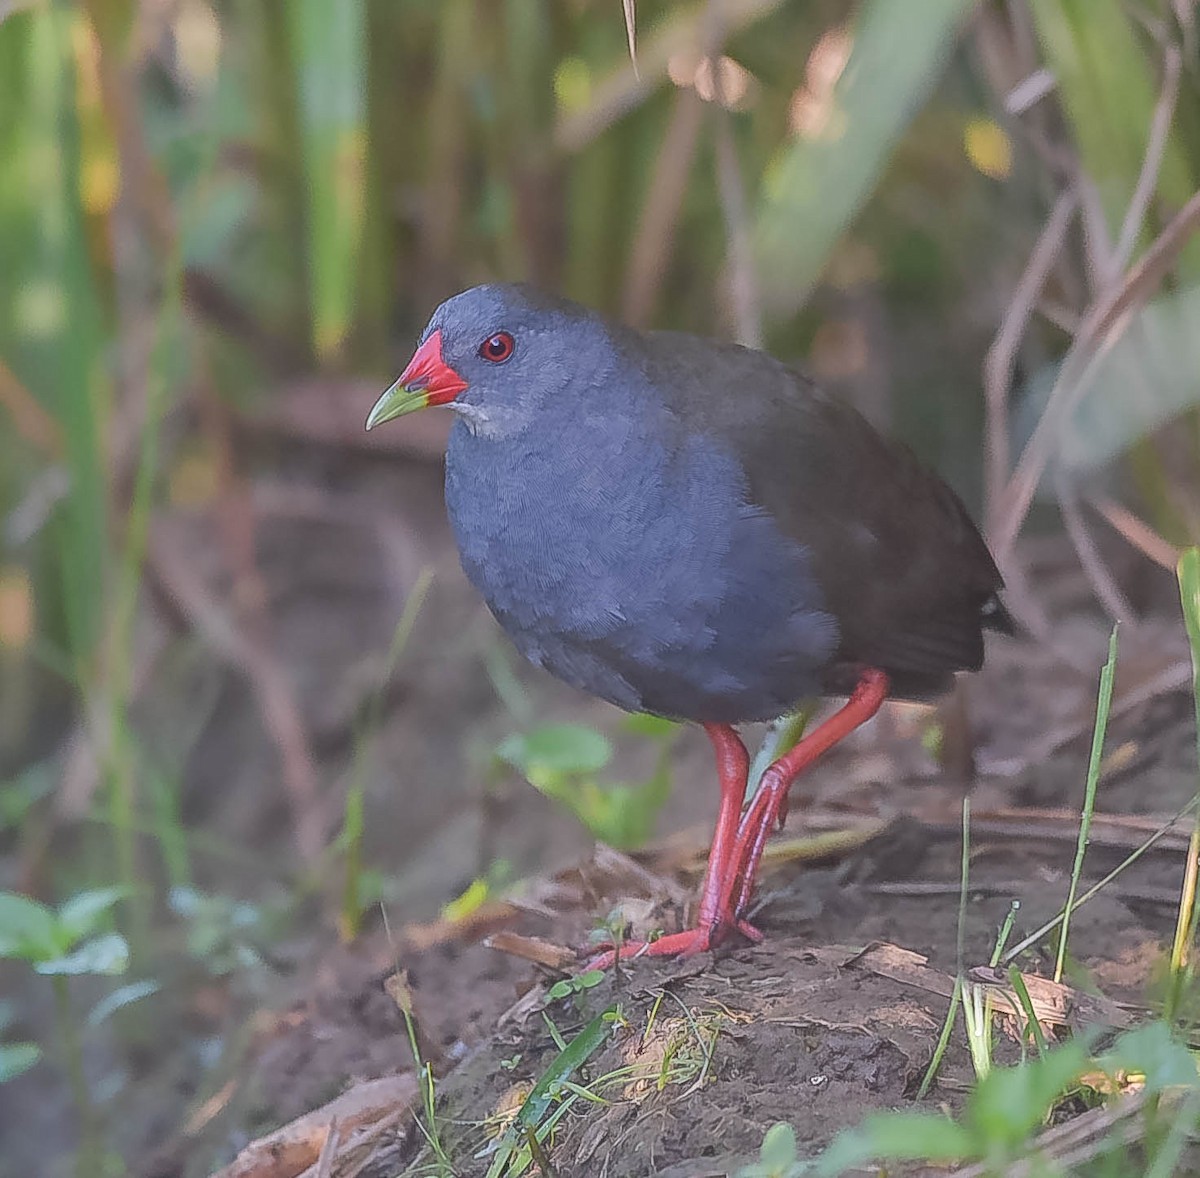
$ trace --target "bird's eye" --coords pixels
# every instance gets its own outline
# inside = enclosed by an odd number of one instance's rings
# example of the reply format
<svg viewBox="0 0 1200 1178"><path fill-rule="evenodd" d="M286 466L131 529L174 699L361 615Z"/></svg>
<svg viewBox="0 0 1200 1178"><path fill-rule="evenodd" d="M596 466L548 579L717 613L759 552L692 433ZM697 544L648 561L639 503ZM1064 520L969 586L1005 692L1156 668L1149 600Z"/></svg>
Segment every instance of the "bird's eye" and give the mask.
<svg viewBox="0 0 1200 1178"><path fill-rule="evenodd" d="M514 351L515 343L512 335L503 331L495 334L486 339L479 347L478 354L484 359L494 363L502 363L510 358Z"/></svg>

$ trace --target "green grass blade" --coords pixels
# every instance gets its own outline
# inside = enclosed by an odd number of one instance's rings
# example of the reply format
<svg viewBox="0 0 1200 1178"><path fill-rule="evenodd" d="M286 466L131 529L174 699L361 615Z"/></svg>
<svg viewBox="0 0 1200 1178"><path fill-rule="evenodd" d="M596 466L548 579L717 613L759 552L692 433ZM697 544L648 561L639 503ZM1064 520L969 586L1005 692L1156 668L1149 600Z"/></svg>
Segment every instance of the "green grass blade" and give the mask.
<svg viewBox="0 0 1200 1178"><path fill-rule="evenodd" d="M970 797L963 797L961 825L962 830L960 872L960 884L956 934L956 969L957 975L961 980L964 975L964 952L966 912L969 890L970 850Z"/></svg>
<svg viewBox="0 0 1200 1178"><path fill-rule="evenodd" d="M488 1178L497 1178L505 1173L512 1155L524 1139L524 1130L536 1130L562 1085L591 1058L608 1036L612 1022L602 1014L592 1019L559 1053L531 1090L522 1105L510 1131L488 1170Z"/></svg>
<svg viewBox="0 0 1200 1178"><path fill-rule="evenodd" d="M1200 871L1200 822L1195 822L1190 840L1170 962L1170 984L1164 1008L1164 1016L1168 1022L1175 1018L1191 969L1190 952L1195 939L1198 911L1196 905L1197 876ZM1177 567L1182 609L1192 658L1198 758L1200 764L1200 548L1192 547L1181 555ZM1200 779L1198 779L1195 801L1200 806Z"/></svg>
<svg viewBox="0 0 1200 1178"><path fill-rule="evenodd" d="M364 175L368 148L366 116L366 20L363 0L295 0L288 6L305 180L308 198L306 231L311 325L314 348L319 358L328 362L340 353L352 325L364 213Z"/></svg>
<svg viewBox="0 0 1200 1178"><path fill-rule="evenodd" d="M1158 94L1158 86L1129 6L1121 0L1039 0L1029 5L1046 64L1052 71L1085 171L1096 183L1112 237L1115 242L1140 173ZM1175 131L1168 135L1158 175L1157 191L1170 208L1179 208L1192 196L1196 186L1194 166ZM1191 243L1180 260L1180 272L1195 276L1200 270L1200 241Z"/></svg>
<svg viewBox="0 0 1200 1178"><path fill-rule="evenodd" d="M1008 979L1017 997L1027 1021L1026 1026L1022 1031L1021 1045L1023 1053L1025 1044L1031 1034L1040 1057L1045 1056L1047 1049L1047 1044L1026 984L1022 975L1016 966L1010 966L1007 972Z"/></svg>
<svg viewBox="0 0 1200 1178"><path fill-rule="evenodd" d="M147 765L145 777L152 808L150 819L158 845L169 886L173 888L192 885L193 879L187 829L182 811L182 789L177 775L168 775L155 765Z"/></svg>
<svg viewBox="0 0 1200 1178"><path fill-rule="evenodd" d="M339 933L345 942L352 941L359 932L367 898L364 893L362 843L365 826L364 805L366 778L371 762L371 754L381 721L384 692L406 647L433 580L433 568L424 567L407 597L396 626L381 671L378 688L369 699L361 719L355 726L353 753L342 829L335 845L343 857L343 882L341 904L338 916Z"/></svg>
<svg viewBox="0 0 1200 1178"><path fill-rule="evenodd" d="M1190 1139L1194 1137L1200 1117L1200 1094L1192 1093L1173 1114L1166 1136L1154 1156L1152 1165L1144 1172L1144 1178L1170 1178L1185 1172L1177 1166Z"/></svg>
<svg viewBox="0 0 1200 1178"><path fill-rule="evenodd" d="M1101 672L1095 725L1086 781L1084 805L1082 810L1076 851L1067 899L1064 909L1055 964L1054 981L1060 982L1067 946L1070 917L1073 910L1094 811L1096 790L1100 773L1103 749L1111 703L1116 661L1118 626L1114 626L1110 636L1108 658Z"/></svg>
<svg viewBox="0 0 1200 1178"><path fill-rule="evenodd" d="M995 968L998 964L1005 949L1021 905L1019 900L1013 899L997 937L989 963L990 967Z"/></svg>
<svg viewBox="0 0 1200 1178"><path fill-rule="evenodd" d="M806 704L795 712L777 719L771 722L755 755L748 774L748 785L744 806L748 807L756 794L765 770L777 759L791 751L801 740L815 710L815 704Z"/></svg>
<svg viewBox="0 0 1200 1178"><path fill-rule="evenodd" d="M936 1077L951 1037L955 1023L962 994L963 980L961 973L956 977L947 1013L936 1045L916 1096L917 1101L922 1100L928 1093Z"/></svg>
<svg viewBox="0 0 1200 1178"><path fill-rule="evenodd" d="M29 154L28 196L36 221L38 252L36 267L23 286L26 328L39 337L42 380L32 384L52 391L47 399L62 429L70 485L55 522L68 645L83 687L90 678L102 620L107 563L107 479L102 456L102 425L108 393L101 343L101 309L85 235L81 193L81 136L76 98L72 28L75 17L66 5L42 4L28 12L25 106L33 143L40 145Z"/></svg>
<svg viewBox="0 0 1200 1178"><path fill-rule="evenodd" d="M871 194L901 135L936 83L964 18L976 7L974 0L910 0L902 5L886 0L865 4L855 32L852 52L836 88L834 105L824 132L795 140L768 174L756 234L763 294L774 313L794 311L813 287L839 238Z"/></svg>
<svg viewBox="0 0 1200 1178"><path fill-rule="evenodd" d="M1200 797L1193 797L1115 867L1078 897L1069 910L1073 913L1106 887L1129 867L1136 862L1173 829L1176 823L1200 808ZM1007 965L1062 924L1066 912L1061 912L1026 936L1016 945L1002 954L999 964Z"/></svg>

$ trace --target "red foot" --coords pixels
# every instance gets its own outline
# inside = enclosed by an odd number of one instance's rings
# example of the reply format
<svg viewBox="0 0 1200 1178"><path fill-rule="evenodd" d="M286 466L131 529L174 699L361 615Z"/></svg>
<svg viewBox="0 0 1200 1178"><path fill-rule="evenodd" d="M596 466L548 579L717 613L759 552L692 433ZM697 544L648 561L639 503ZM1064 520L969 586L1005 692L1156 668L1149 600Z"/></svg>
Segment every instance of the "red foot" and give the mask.
<svg viewBox="0 0 1200 1178"><path fill-rule="evenodd" d="M674 956L685 958L710 950L723 939L728 928L733 927L752 943L760 943L764 938L762 933L744 920L739 920L731 925L721 925L709 928L696 928L660 937L652 941L623 943L620 947L620 961L624 963L643 957L655 957ZM616 948L610 948L595 957L585 965L584 970L603 970L612 967L617 958Z"/></svg>
<svg viewBox="0 0 1200 1178"><path fill-rule="evenodd" d="M890 685L886 673L874 668L865 668L854 691L845 705L793 748L768 767L752 802L741 818L732 850L727 855L725 874L735 885L728 895L729 907L739 917L749 906L766 842L771 830L783 827L788 808L788 792L793 781L809 765L878 711L887 695Z"/></svg>
<svg viewBox="0 0 1200 1178"><path fill-rule="evenodd" d="M643 956L689 956L712 949L734 928L754 944L763 940L762 934L744 919L754 888L765 843L775 827L782 826L787 813L789 787L800 772L878 710L890 689L887 675L878 669L865 668L852 695L842 708L768 768L751 805L742 813L749 764L746 749L730 725L710 723L704 726L714 748L721 791L721 802L700 899L697 927L648 942L630 942L619 947L621 961ZM614 947L589 960L588 969L610 968L619 954Z"/></svg>

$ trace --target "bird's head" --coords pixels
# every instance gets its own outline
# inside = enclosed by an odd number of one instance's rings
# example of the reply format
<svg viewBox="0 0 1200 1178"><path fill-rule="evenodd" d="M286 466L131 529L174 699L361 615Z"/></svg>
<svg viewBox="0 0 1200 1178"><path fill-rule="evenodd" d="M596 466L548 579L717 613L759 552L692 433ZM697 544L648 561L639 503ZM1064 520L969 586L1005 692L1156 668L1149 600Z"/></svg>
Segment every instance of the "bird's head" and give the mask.
<svg viewBox="0 0 1200 1178"><path fill-rule="evenodd" d="M533 421L555 393L561 392L574 375L582 372L593 378L611 355L606 327L598 317L578 305L546 296L526 286L490 284L472 288L440 304L422 333L416 352L396 382L379 398L366 420L366 429L425 407L444 405L459 413L474 432L496 436L518 432Z"/></svg>

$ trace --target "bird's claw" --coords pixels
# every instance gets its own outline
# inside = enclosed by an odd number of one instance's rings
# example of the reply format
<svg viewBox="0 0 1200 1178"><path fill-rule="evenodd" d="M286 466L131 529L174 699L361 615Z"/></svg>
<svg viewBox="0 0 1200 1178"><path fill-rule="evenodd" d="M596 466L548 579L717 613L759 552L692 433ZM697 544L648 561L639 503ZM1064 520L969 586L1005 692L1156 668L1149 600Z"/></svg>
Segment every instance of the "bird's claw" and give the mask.
<svg viewBox="0 0 1200 1178"><path fill-rule="evenodd" d="M712 929L696 928L659 937L653 940L624 942L618 946L614 945L587 963L585 970L603 970L612 966L619 959L623 962L646 956L675 956L686 958L708 950L713 944Z"/></svg>
<svg viewBox="0 0 1200 1178"><path fill-rule="evenodd" d="M659 937L653 940L624 942L618 947L614 945L588 961L584 967L584 971L609 969L619 960L624 963L643 957L675 957L684 959L712 949L721 941L728 930L735 929L752 944L763 942L764 935L746 920L734 916L705 927L699 927Z"/></svg>
<svg viewBox="0 0 1200 1178"><path fill-rule="evenodd" d="M765 935L756 927L744 919L738 918L735 926L742 936L746 938L751 944L759 944L764 941Z"/></svg>
<svg viewBox="0 0 1200 1178"><path fill-rule="evenodd" d="M788 795L785 793L780 796L774 819L774 824L776 831L782 831L786 823L789 811Z"/></svg>

